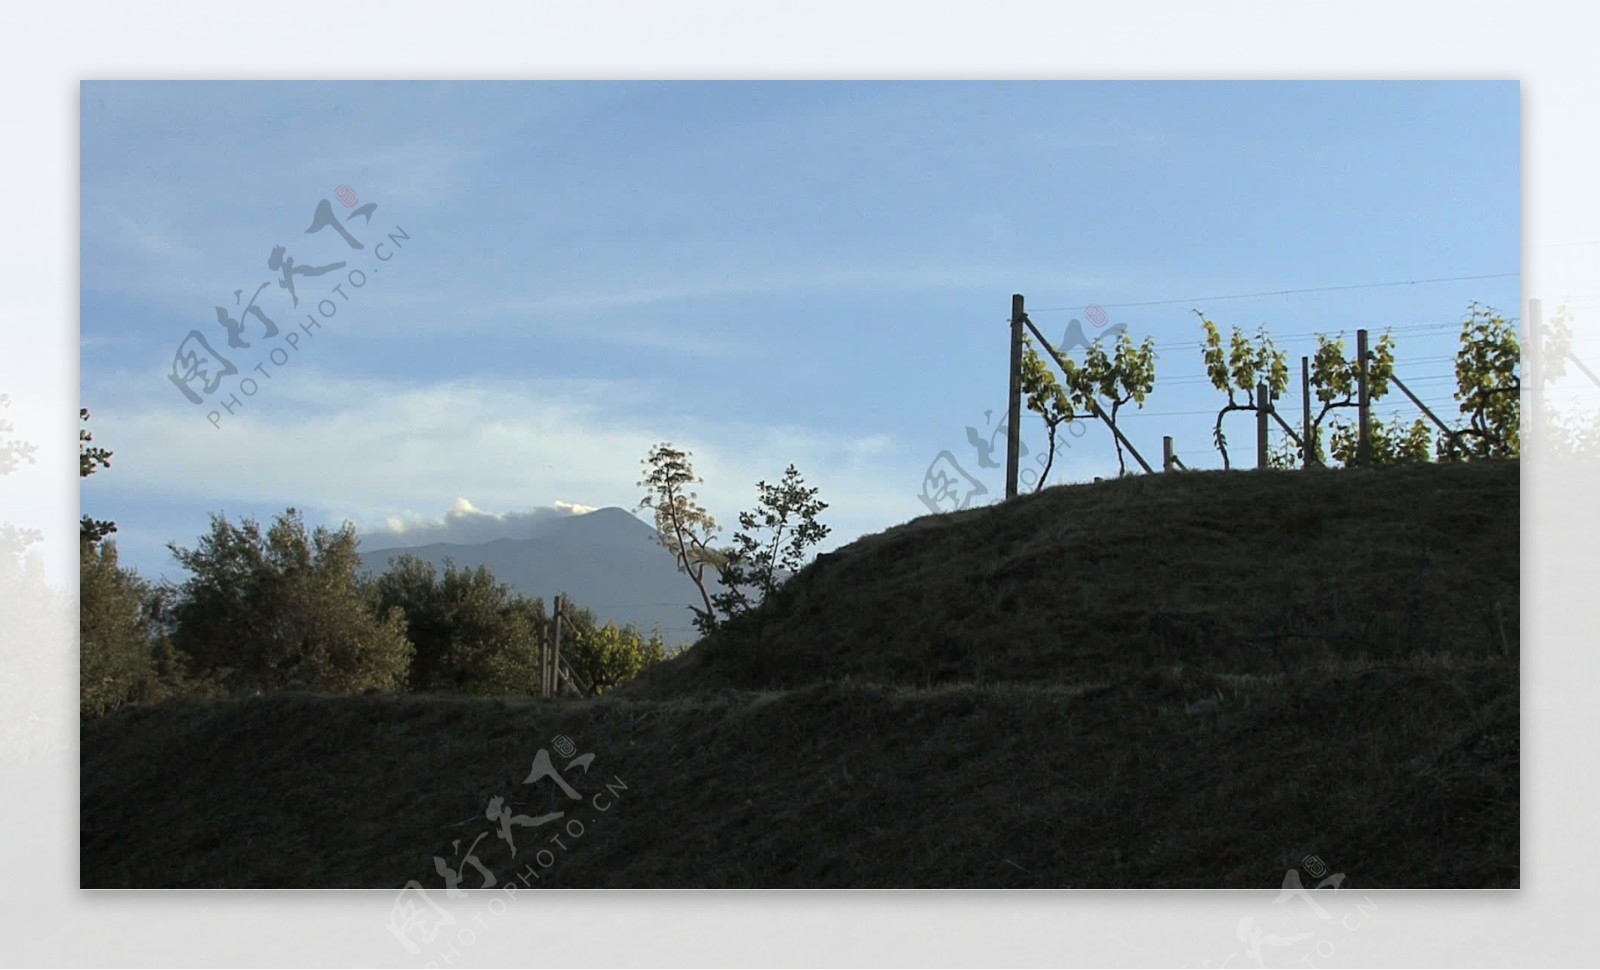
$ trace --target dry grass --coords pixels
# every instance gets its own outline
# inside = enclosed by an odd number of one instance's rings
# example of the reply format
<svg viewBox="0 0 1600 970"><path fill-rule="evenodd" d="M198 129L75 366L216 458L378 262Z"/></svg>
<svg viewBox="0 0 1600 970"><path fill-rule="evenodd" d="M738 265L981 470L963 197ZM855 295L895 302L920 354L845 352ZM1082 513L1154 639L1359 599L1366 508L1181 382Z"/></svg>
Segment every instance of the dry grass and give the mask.
<svg viewBox="0 0 1600 970"><path fill-rule="evenodd" d="M476 854L502 884L525 870L536 846L556 853L534 885L573 887L763 886L1274 887L1303 854L1317 853L1356 887L1518 885L1517 466L1489 463L1316 474L1195 473L1056 488L1002 507L926 518L862 540L804 571L766 624L735 626L610 697L590 701L285 695L238 701L179 700L84 725L82 876L84 886L442 886L432 860L490 830ZM522 785L536 751L564 733L596 756L592 767L566 776L586 797L620 781L608 811L572 808L585 833L560 850L529 830L515 860L482 814L495 794L530 816L566 805L550 784Z"/></svg>

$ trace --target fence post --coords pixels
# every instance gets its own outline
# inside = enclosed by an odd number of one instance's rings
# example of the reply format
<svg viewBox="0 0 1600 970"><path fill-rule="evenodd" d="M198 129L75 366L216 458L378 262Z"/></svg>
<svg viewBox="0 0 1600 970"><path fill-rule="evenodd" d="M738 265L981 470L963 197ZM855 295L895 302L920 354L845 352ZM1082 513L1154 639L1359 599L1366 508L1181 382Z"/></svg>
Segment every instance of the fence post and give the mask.
<svg viewBox="0 0 1600 970"><path fill-rule="evenodd" d="M1173 445L1173 436L1163 436L1163 472L1171 472L1173 467L1174 448Z"/></svg>
<svg viewBox="0 0 1600 970"><path fill-rule="evenodd" d="M538 645L539 695L542 699L548 697L548 683L550 622L548 618L539 628Z"/></svg>
<svg viewBox="0 0 1600 970"><path fill-rule="evenodd" d="M1540 423L1542 415L1542 368L1541 300L1531 299L1529 303L1528 323L1524 346L1525 367L1524 372L1529 390L1526 427L1520 449L1524 457L1537 460L1543 440L1543 430Z"/></svg>
<svg viewBox="0 0 1600 970"><path fill-rule="evenodd" d="M555 697L560 695L560 649L564 609L564 598L558 593L555 602L555 613L553 629L551 677L552 693Z"/></svg>
<svg viewBox="0 0 1600 970"><path fill-rule="evenodd" d="M1271 408L1270 387L1265 383L1258 383L1256 390L1258 446L1257 451L1258 469L1270 468L1269 453L1269 439Z"/></svg>
<svg viewBox="0 0 1600 970"><path fill-rule="evenodd" d="M1358 464L1365 465L1369 463L1371 446L1370 433L1368 368L1368 331L1364 329L1357 329L1358 381L1358 437L1357 460Z"/></svg>
<svg viewBox="0 0 1600 970"><path fill-rule="evenodd" d="M1309 369L1309 360L1308 356L1302 356L1302 388L1303 422L1302 435L1303 467L1310 468L1316 461L1314 454L1314 443L1312 437L1312 426L1310 396Z"/></svg>
<svg viewBox="0 0 1600 970"><path fill-rule="evenodd" d="M1024 295L1013 293L1012 302L1010 343L1010 368L1007 431L1006 499L1014 499L1018 493L1021 405L1021 371L1023 355L1023 345Z"/></svg>

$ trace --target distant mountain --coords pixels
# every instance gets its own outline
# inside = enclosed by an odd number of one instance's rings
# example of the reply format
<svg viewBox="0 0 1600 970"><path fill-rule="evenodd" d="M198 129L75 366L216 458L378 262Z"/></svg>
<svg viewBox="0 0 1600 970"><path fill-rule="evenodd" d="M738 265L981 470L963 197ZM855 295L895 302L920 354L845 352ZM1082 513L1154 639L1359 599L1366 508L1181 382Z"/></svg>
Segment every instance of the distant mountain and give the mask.
<svg viewBox="0 0 1600 970"><path fill-rule="evenodd" d="M478 544L435 543L428 546L364 549L359 556L374 575L387 571L389 559L408 553L442 568L447 557L463 568L488 567L497 580L528 596L542 598L548 607L557 593L566 593L575 606L591 609L602 622L631 623L646 633L658 623L669 648L693 643L697 636L690 607L701 602L692 580L678 569L674 556L656 541L656 529L620 507L607 507L588 513L541 521L527 539L500 539ZM720 590L720 585L710 584L711 593Z"/></svg>

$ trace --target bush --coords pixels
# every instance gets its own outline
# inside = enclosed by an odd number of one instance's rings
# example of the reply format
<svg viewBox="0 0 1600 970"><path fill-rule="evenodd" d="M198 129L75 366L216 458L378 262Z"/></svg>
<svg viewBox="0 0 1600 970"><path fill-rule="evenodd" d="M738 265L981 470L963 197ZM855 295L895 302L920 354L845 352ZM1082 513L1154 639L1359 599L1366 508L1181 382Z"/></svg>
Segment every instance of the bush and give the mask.
<svg viewBox="0 0 1600 970"><path fill-rule="evenodd" d="M408 638L416 649L407 686L412 690L478 694L536 694L539 689L539 638L545 622L543 600L531 599L496 581L488 568L460 569L447 560L442 575L429 563L407 553L390 560L390 570L375 581L372 590L374 608L383 613L394 611L403 615Z"/></svg>
<svg viewBox="0 0 1600 970"><path fill-rule="evenodd" d="M80 706L83 716L99 716L131 703L158 700L169 692L158 675L154 653L159 640L148 608L151 598L151 589L135 572L119 567L114 542L80 542Z"/></svg>
<svg viewBox="0 0 1600 970"><path fill-rule="evenodd" d="M230 690L299 688L352 693L368 688L391 690L405 686L413 651L406 637L405 618L397 610L380 616L373 613L369 586L358 577L357 538L349 522L335 532L319 526L312 534L292 507L265 534L253 519L235 527L219 514L212 518L212 531L192 550L169 546L176 557L193 575L176 592L173 641L178 650L192 658L201 674L215 677Z"/></svg>

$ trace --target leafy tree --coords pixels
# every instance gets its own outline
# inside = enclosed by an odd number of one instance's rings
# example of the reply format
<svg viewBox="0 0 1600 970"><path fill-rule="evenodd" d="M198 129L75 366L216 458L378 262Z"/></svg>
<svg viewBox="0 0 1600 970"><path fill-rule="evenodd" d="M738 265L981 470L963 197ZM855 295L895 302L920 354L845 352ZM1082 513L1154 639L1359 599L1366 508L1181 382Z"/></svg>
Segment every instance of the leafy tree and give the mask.
<svg viewBox="0 0 1600 970"><path fill-rule="evenodd" d="M127 704L156 700L169 692L164 690L155 663L155 649L160 640L148 605L153 591L135 572L119 567L115 543L80 542L80 705L83 716L100 716ZM181 681L181 673L169 665L167 675Z"/></svg>
<svg viewBox="0 0 1600 970"><path fill-rule="evenodd" d="M647 638L632 626L619 627L611 622L597 628L590 611L575 611L572 637L562 643L562 656L578 676L588 684L590 695L598 695L629 681L666 656L664 640L658 627Z"/></svg>
<svg viewBox="0 0 1600 970"><path fill-rule="evenodd" d="M1463 324L1455 366L1457 389L1455 396L1464 425L1458 426L1456 433L1440 437L1437 450L1441 460L1517 457L1520 453L1520 378L1518 372L1521 354L1517 329L1497 311L1474 303L1469 305L1469 317Z"/></svg>
<svg viewBox="0 0 1600 970"><path fill-rule="evenodd" d="M396 610L405 616L406 634L415 651L407 682L410 690L479 694L535 694L540 688L540 641L546 620L544 602L513 591L507 585L496 582L489 568L461 569L447 559L442 575L428 562L408 553L389 560L389 570L372 583L371 594L375 615L387 615Z"/></svg>
<svg viewBox="0 0 1600 970"><path fill-rule="evenodd" d="M726 564L723 556L710 546L719 529L715 520L697 501L697 494L689 488L704 481L693 472L689 452L673 448L669 443L661 443L654 446L643 463L650 471L637 484L651 490L635 509L654 509L658 541L676 557L679 569L690 577L702 597L704 609L691 607L696 614L695 625L704 633L716 627L716 610L705 580L705 571L708 565L719 568Z"/></svg>
<svg viewBox="0 0 1600 970"><path fill-rule="evenodd" d="M1256 401L1257 384L1265 382L1272 394L1282 394L1288 387L1288 371L1286 354L1276 349L1264 326L1259 328L1253 344L1237 326L1233 330L1228 349L1224 349L1218 327L1197 308L1194 312L1200 317L1205 333L1203 352L1207 373L1214 386L1228 395L1228 404L1219 410L1214 428L1214 442L1222 455L1225 470L1231 467L1226 437L1222 429L1223 418L1231 411L1251 411L1270 406L1270 401ZM1238 400L1238 394L1244 395L1244 403Z"/></svg>
<svg viewBox="0 0 1600 970"><path fill-rule="evenodd" d="M112 452L100 447L90 445L93 439L92 435L85 427L80 427L80 477L86 478L100 468L109 468ZM80 542L96 543L117 530L113 522L105 520L95 520L84 514L80 522ZM80 407L80 421L87 422L90 417L90 411Z"/></svg>
<svg viewBox="0 0 1600 970"><path fill-rule="evenodd" d="M741 531L734 534L735 546L723 552L719 575L725 590L711 597L713 603L728 619L749 612L772 598L784 580L799 570L807 560L807 548L823 541L831 530L816 522L816 516L829 505L816 499L819 488L806 488L798 470L791 463L778 486L758 481L758 508L740 514ZM754 598L744 590L753 589Z"/></svg>
<svg viewBox="0 0 1600 970"><path fill-rule="evenodd" d="M265 533L252 518L235 527L222 515L213 515L211 532L193 549L168 546L181 565L193 575L180 586L172 610L175 646L230 689L303 687L314 690L351 692L366 688L397 689L404 687L413 649L407 640L404 614L394 609L379 618L370 610L370 587L360 579L355 528L347 522L337 532L321 527L309 533L297 511L290 507Z"/></svg>

